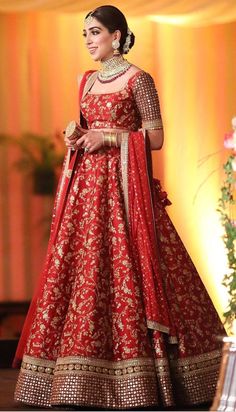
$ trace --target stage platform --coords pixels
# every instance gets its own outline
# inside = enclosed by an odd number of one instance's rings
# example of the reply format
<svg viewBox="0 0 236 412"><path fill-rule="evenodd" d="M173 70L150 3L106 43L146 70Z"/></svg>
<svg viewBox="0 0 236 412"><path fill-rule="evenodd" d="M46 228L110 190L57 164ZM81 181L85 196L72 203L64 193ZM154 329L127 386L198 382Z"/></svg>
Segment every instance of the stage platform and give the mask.
<svg viewBox="0 0 236 412"><path fill-rule="evenodd" d="M14 369L0 369L0 410L2 411L7 410L5 411L24 410L39 410L43 410L38 408L33 408L30 406L23 405L23 406L15 403L13 399L13 395L16 381L19 371Z"/></svg>

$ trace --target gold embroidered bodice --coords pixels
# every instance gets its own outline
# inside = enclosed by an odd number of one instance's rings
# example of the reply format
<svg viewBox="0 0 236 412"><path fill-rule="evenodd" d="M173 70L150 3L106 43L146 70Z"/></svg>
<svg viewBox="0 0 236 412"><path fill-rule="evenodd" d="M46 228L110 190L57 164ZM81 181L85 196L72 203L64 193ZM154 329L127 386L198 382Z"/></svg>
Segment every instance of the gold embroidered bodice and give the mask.
<svg viewBox="0 0 236 412"><path fill-rule="evenodd" d="M162 128L162 123L158 96L153 79L149 74L143 71L138 71L129 79L126 85L122 90L112 93L96 94L88 92L81 102L81 111L87 122L88 128L98 129L99 128L116 128L127 129L133 131L143 128L148 129L155 129Z"/></svg>

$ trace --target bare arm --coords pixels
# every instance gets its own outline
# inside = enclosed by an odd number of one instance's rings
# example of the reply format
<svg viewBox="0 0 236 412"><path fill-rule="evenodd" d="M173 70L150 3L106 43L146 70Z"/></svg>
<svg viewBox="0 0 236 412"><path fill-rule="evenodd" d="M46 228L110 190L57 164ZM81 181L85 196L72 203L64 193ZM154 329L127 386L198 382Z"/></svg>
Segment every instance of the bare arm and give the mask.
<svg viewBox="0 0 236 412"><path fill-rule="evenodd" d="M163 129L156 129L154 130L147 130L148 136L150 140L151 148L153 150L159 150L162 148L164 140L164 133Z"/></svg>

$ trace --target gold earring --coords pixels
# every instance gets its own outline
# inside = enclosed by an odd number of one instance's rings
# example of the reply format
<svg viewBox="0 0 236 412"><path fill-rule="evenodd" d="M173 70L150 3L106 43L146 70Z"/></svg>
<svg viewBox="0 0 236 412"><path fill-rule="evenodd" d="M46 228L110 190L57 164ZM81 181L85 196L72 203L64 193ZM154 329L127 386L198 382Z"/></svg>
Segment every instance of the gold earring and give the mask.
<svg viewBox="0 0 236 412"><path fill-rule="evenodd" d="M118 39L116 39L112 41L112 45L113 51L114 49L113 55L119 55L120 53L119 51L120 43Z"/></svg>

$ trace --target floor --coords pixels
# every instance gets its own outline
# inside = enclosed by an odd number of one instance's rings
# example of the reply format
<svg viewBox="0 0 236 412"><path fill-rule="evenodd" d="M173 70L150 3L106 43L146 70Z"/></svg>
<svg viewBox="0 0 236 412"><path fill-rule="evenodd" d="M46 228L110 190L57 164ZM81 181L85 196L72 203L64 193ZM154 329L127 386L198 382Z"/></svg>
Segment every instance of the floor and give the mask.
<svg viewBox="0 0 236 412"><path fill-rule="evenodd" d="M5 369L1 368L0 371L0 411L18 411L22 410L29 411L34 411L38 410L42 411L47 409L42 409L30 406L23 405L14 403L13 396L16 379L18 374L18 370L10 369ZM172 411L176 410L181 411L208 411L210 406L211 405L203 405L198 407L189 409L165 409L165 411ZM78 407L72 410L79 410L81 411L86 410L91 410L90 408L84 409L86 408L81 408ZM63 409L61 408L59 409L53 408L53 410L63 411L64 410L71 410L73 409L67 408ZM156 407L151 410L161 411L163 409L159 409ZM146 408L142 409L136 410L150 410Z"/></svg>

